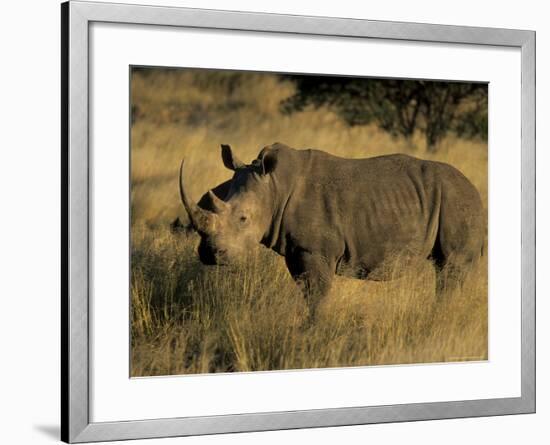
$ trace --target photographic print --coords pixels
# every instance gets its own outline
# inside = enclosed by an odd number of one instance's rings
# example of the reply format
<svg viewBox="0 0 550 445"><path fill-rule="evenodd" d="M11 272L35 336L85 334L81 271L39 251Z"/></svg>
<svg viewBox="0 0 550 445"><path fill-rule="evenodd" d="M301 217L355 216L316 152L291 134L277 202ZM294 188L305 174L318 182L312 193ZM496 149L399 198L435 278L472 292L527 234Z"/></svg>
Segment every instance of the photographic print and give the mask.
<svg viewBox="0 0 550 445"><path fill-rule="evenodd" d="M130 375L134 377L190 374L264 371L488 360L488 225L488 84L484 83L236 71L209 69L135 66L130 68L130 336L131 342Z"/></svg>

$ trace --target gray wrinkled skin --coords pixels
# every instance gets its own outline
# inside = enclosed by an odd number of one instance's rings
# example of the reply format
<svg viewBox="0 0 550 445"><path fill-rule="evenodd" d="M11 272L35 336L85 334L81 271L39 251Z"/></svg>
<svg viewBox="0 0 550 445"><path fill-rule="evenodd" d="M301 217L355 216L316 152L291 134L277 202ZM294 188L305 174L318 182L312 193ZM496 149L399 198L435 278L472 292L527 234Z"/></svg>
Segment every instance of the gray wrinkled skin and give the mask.
<svg viewBox="0 0 550 445"><path fill-rule="evenodd" d="M227 145L222 145L222 158L225 166L235 172L233 178L206 193L196 205L186 196L182 176L180 180L181 195L193 227L202 236L198 251L203 264L226 264L246 257L246 252L259 242L284 256L290 273L301 287L313 310L319 301L329 290L334 274L343 274L366 279L385 280L396 276L391 266L398 259L401 265L429 258L435 262L439 283L446 282L449 288L449 276L458 286L464 278L464 274L482 255L485 232L485 217L479 193L466 177L450 165L399 154L362 159L345 159L317 150L298 150L276 143L263 149L249 166L241 162Z"/></svg>

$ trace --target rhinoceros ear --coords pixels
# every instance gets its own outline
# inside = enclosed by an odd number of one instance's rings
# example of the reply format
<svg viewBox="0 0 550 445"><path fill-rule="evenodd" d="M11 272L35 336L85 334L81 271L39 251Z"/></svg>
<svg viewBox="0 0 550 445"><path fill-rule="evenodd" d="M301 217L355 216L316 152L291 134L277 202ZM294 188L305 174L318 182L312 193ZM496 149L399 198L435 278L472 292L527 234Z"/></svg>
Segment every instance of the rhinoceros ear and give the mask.
<svg viewBox="0 0 550 445"><path fill-rule="evenodd" d="M241 161L234 155L230 146L225 144L221 144L221 154L223 162L226 168L234 171L240 168L245 167L245 164Z"/></svg>
<svg viewBox="0 0 550 445"><path fill-rule="evenodd" d="M258 162L260 170L259 173L265 175L271 173L275 169L277 162L277 151L269 149L263 149L259 156Z"/></svg>

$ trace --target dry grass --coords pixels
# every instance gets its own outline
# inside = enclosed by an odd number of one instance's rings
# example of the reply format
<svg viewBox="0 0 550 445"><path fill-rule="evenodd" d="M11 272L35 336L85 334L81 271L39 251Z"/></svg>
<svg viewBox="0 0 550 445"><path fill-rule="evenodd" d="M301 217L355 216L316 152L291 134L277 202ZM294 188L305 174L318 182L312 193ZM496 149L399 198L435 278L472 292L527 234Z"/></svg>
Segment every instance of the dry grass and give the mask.
<svg viewBox="0 0 550 445"><path fill-rule="evenodd" d="M317 148L346 157L367 157L387 153L402 152L450 163L461 170L479 190L486 206L487 198L487 146L483 143L447 138L438 154L426 153L421 136L409 141L392 138L375 127L349 127L327 109L308 110L288 117L278 113L278 102L292 94L292 84L279 82L274 76L239 73L216 74L158 70L150 73L138 72L133 75L132 99L135 121L132 127L131 201L132 221L131 325L132 341L131 374L137 376L214 372L265 370L487 359L487 267L485 263L474 271L463 290L442 301L436 301L434 295L434 272L430 263L422 264L398 280L384 284L337 278L331 294L321 308L315 325L304 323L305 306L280 257L263 248L254 253L246 265L229 270L202 266L195 253L198 236L169 233L168 224L177 216L186 221L177 190L177 170L182 156L187 157L187 184L196 200L209 188L231 177L219 159L219 143L230 143L243 160L250 162L264 145L279 141L298 148Z"/></svg>

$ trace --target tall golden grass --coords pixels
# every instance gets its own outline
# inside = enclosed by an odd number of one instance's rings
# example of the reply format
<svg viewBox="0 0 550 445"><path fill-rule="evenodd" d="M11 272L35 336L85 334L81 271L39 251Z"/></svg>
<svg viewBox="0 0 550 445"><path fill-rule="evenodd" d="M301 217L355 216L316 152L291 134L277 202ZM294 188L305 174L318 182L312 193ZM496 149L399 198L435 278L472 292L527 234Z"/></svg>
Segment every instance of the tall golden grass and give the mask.
<svg viewBox="0 0 550 445"><path fill-rule="evenodd" d="M408 140L392 138L374 126L349 127L328 109L313 109L287 116L279 113L279 102L293 93L293 85L266 74L200 71L195 70L150 70L134 72L132 76L132 109L134 121L131 130L131 376L142 376L215 372L246 371L478 360L487 359L487 265L485 260L471 274L464 287L442 300L435 300L434 269L428 261L409 270L397 280L381 283L338 278L329 297L324 301L314 324L305 323L305 302L289 275L281 257L266 249L257 249L246 264L230 268L204 267L196 256L197 234L170 233L169 224L177 216L187 221L178 196L177 175L181 157L186 158L188 188L195 199L232 175L220 162L219 143L229 143L244 161L251 161L263 146L279 141L297 148L318 148L343 157L365 157L398 152L447 162L461 170L478 189L487 208L487 147L485 143L447 137L437 153L427 153L421 136Z"/></svg>

